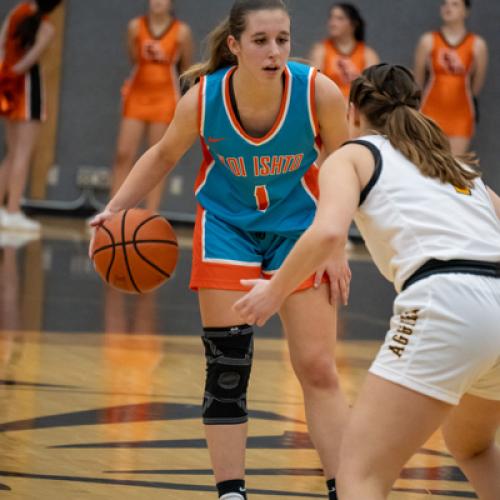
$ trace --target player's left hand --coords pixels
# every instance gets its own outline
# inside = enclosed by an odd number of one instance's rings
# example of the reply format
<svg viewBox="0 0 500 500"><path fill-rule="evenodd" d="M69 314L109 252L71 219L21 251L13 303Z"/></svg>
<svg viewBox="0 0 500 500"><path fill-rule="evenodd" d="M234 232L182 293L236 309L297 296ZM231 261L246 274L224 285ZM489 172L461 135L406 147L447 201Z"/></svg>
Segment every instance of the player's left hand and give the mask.
<svg viewBox="0 0 500 500"><path fill-rule="evenodd" d="M96 228L101 225L107 220L117 213L106 208L101 212L95 215L88 223L92 230L88 251L89 258L92 259L92 249L93 249L96 232Z"/></svg>
<svg viewBox="0 0 500 500"><path fill-rule="evenodd" d="M279 310L284 299L274 292L271 285L270 280L257 279L251 280L241 280L241 284L252 289L234 304L233 308L243 319L247 324L252 325L262 326L267 322L269 318Z"/></svg>
<svg viewBox="0 0 500 500"><path fill-rule="evenodd" d="M332 305L338 302L343 305L347 305L350 291L350 284L352 276L347 257L345 254L342 258L333 258L329 260L325 266L316 272L315 276L314 287L319 288L324 274L326 273L329 278L330 294L330 302Z"/></svg>

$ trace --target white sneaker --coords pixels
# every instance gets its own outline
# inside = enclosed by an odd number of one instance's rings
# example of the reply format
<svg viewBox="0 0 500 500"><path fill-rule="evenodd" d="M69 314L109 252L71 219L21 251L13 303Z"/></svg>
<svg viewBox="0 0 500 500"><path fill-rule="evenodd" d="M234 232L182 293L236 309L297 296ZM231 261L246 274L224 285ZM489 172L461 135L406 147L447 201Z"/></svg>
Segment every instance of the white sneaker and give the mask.
<svg viewBox="0 0 500 500"><path fill-rule="evenodd" d="M41 228L40 223L34 220L27 217L21 212L9 213L11 212L4 211L1 216L1 228L9 230L25 231L36 232L40 232Z"/></svg>
<svg viewBox="0 0 500 500"><path fill-rule="evenodd" d="M22 247L27 244L40 238L40 232L24 232L4 231L0 231L0 248L12 248L17 249Z"/></svg>

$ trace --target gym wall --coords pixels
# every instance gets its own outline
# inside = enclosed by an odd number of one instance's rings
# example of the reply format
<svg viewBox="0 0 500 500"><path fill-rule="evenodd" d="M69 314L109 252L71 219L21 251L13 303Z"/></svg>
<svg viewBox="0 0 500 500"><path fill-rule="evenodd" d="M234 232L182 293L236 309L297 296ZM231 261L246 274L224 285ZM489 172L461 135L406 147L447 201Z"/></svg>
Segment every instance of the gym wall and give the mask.
<svg viewBox="0 0 500 500"><path fill-rule="evenodd" d="M113 160L118 125L120 117L120 88L130 69L125 47L126 26L129 19L146 11L147 0L66 0L66 19L59 124L56 157L57 168L47 192L49 200L75 200L80 193L75 180L80 166L110 166ZM354 2L359 6L367 22L367 42L377 50L383 61L412 66L414 48L421 33L439 27L439 0L359 0ZM469 25L471 30L480 33L487 41L490 48L490 66L486 85L481 98L482 115L474 143L474 149L480 154L485 180L500 192L500 169L497 164L500 156L500 143L496 136L500 128L500 60L495 48L500 46L500 33L497 28L500 17L500 2L474 1ZM331 2L324 0L288 0L292 17L293 55L306 57L313 42L326 36L326 19ZM199 148L197 144L185 157L171 176L162 207L170 212L194 213L195 205L192 188L200 160ZM192 25L198 48L206 35L227 13L232 0L177 0L175 6L178 17ZM3 0L0 4L0 19L15 4L15 0Z"/></svg>

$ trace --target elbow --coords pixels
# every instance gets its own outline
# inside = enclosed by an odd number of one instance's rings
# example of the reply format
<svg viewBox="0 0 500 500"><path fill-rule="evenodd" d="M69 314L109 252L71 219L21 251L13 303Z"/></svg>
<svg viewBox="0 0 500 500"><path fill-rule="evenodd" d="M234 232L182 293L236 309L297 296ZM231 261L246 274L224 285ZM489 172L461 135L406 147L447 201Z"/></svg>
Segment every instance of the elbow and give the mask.
<svg viewBox="0 0 500 500"><path fill-rule="evenodd" d="M314 229L316 236L315 238L318 246L326 251L345 246L347 238L347 234L332 226L324 227L326 226L319 226Z"/></svg>
<svg viewBox="0 0 500 500"><path fill-rule="evenodd" d="M169 152L170 152L168 148L163 146L161 142L159 142L152 146L152 149L156 158L155 159L158 164L165 165L169 164L171 160Z"/></svg>

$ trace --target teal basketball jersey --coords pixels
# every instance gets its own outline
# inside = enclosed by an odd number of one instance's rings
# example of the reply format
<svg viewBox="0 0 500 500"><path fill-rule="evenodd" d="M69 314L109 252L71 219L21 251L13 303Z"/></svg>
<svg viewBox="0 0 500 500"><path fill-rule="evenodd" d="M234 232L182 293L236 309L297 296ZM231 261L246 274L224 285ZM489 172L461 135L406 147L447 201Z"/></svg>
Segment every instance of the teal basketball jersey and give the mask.
<svg viewBox="0 0 500 500"><path fill-rule="evenodd" d="M202 78L200 82L199 114L201 143L203 152L203 162L195 186L197 200L206 211L245 231L270 232L285 234L301 232L309 226L314 216L318 194L318 168L316 164L321 145L315 107L315 80L316 70L304 64L289 62L284 72L284 90L279 114L272 128L264 137L256 138L247 134L239 121L231 100L230 79L237 67L224 68Z"/></svg>

